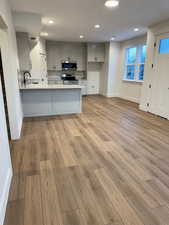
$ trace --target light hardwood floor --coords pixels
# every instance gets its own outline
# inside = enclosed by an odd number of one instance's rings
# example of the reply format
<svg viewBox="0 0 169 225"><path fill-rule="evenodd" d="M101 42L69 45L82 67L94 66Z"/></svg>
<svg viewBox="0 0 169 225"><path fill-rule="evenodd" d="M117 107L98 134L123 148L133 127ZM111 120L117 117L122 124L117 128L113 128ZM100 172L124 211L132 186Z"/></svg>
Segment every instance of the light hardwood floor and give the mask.
<svg viewBox="0 0 169 225"><path fill-rule="evenodd" d="M116 98L109 99L99 96L84 97L83 104L83 113L78 115L71 115L26 119L24 123L21 140L12 143L12 159L14 171L14 175L7 210L5 225L169 225L169 121L160 118L138 110L138 105L133 103Z"/></svg>

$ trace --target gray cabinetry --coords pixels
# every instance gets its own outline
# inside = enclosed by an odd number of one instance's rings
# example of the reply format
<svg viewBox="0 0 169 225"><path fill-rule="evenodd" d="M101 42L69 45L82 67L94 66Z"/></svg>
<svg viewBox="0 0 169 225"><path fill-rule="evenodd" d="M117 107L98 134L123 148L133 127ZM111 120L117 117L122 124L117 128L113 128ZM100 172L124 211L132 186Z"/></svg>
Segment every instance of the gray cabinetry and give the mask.
<svg viewBox="0 0 169 225"><path fill-rule="evenodd" d="M88 62L104 62L105 56L105 44L103 43L88 43L87 50L87 58Z"/></svg>
<svg viewBox="0 0 169 225"><path fill-rule="evenodd" d="M30 45L29 40L28 33L17 33L16 36L17 40L18 54L19 62L20 66L20 70L23 71L27 70L30 71L32 67L32 66L30 58Z"/></svg>
<svg viewBox="0 0 169 225"><path fill-rule="evenodd" d="M22 91L22 100L23 110L24 116L36 116L49 115L51 112L51 91L49 90L33 90L29 91L25 90L27 91Z"/></svg>
<svg viewBox="0 0 169 225"><path fill-rule="evenodd" d="M51 115L59 115L66 114L81 113L81 88L69 88L65 89L63 88L59 89L58 88L54 89L25 89L21 90L21 94L23 109L24 117L40 116Z"/></svg>
<svg viewBox="0 0 169 225"><path fill-rule="evenodd" d="M77 62L77 70L80 71L85 71L86 69L86 44L84 43L77 43L65 42L47 41L46 47L47 51L47 64L48 70L61 70L61 65L62 61L68 60Z"/></svg>
<svg viewBox="0 0 169 225"><path fill-rule="evenodd" d="M85 95L87 95L87 80L80 80L79 83L82 87L82 93L83 97Z"/></svg>
<svg viewBox="0 0 169 225"><path fill-rule="evenodd" d="M47 66L48 70L61 70L61 62L62 56L61 47L58 43L57 45L56 42L52 41L47 41L46 45L47 59Z"/></svg>

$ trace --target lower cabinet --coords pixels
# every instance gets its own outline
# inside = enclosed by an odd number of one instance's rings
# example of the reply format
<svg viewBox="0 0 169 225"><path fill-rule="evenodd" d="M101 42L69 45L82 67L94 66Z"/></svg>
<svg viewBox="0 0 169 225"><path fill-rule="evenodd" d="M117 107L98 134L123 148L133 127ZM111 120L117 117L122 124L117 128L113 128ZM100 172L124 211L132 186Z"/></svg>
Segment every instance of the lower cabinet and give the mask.
<svg viewBox="0 0 169 225"><path fill-rule="evenodd" d="M82 87L82 96L88 95L87 94L87 80L80 80L79 83Z"/></svg>
<svg viewBox="0 0 169 225"><path fill-rule="evenodd" d="M39 91L34 90L28 91L30 90L24 90L26 91L22 91L22 98L23 110L24 116L34 116L49 115L51 111L51 94L50 90L45 90L45 92L42 90L37 90Z"/></svg>
<svg viewBox="0 0 169 225"><path fill-rule="evenodd" d="M25 117L38 116L55 115L70 114L77 113L81 113L81 105L82 107L81 98L81 90L80 88L78 89L48 89L40 90L36 89L28 90L21 90L22 102L23 108L23 112Z"/></svg>
<svg viewBox="0 0 169 225"><path fill-rule="evenodd" d="M88 81L88 86L87 91L88 95L93 95L91 94L95 95L93 94L99 94L99 83L94 81Z"/></svg>
<svg viewBox="0 0 169 225"><path fill-rule="evenodd" d="M100 78L100 71L89 71L88 73L87 88L87 92L89 95L92 94L90 95L95 94L99 94Z"/></svg>
<svg viewBox="0 0 169 225"><path fill-rule="evenodd" d="M51 90L51 103L52 101L51 108L53 114L62 114L75 113L80 113L81 103L81 94L79 90L80 89L73 89L71 90L61 90L57 91L57 95L55 90Z"/></svg>

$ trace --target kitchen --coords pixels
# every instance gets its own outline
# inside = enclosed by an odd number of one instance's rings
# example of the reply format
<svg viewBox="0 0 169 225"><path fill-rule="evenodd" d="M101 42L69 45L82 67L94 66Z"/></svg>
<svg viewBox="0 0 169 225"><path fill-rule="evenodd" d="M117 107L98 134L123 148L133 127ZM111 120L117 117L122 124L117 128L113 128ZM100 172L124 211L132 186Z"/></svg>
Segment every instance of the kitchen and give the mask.
<svg viewBox="0 0 169 225"><path fill-rule="evenodd" d="M47 40L43 37L30 36L30 34L25 32L17 32L16 35L20 68L19 79L20 89L22 101L24 116L27 117L33 116L56 115L78 113L82 113L82 97L91 94L99 94L99 83L105 56L105 44L103 43L68 42Z"/></svg>

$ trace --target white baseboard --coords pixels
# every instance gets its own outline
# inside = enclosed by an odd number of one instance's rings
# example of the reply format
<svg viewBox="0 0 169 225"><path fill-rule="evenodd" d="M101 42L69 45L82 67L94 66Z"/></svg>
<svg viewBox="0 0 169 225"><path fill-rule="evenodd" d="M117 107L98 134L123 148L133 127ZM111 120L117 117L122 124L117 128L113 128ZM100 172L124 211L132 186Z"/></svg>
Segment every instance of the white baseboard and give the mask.
<svg viewBox="0 0 169 225"><path fill-rule="evenodd" d="M104 96L109 98L114 97L119 97L119 94L113 93L107 93L105 94L101 94Z"/></svg>
<svg viewBox="0 0 169 225"><path fill-rule="evenodd" d="M140 99L132 97L126 96L118 96L121 98L132 102L139 103L140 101Z"/></svg>
<svg viewBox="0 0 169 225"><path fill-rule="evenodd" d="M102 95L109 98L114 97L116 97L126 100L137 103L141 102L140 101L140 99L135 98L126 96L122 96L119 94L111 93L107 93L109 94L100 94Z"/></svg>
<svg viewBox="0 0 169 225"><path fill-rule="evenodd" d="M113 98L118 97L120 96L117 94L107 94L106 97L111 98L115 97Z"/></svg>
<svg viewBox="0 0 169 225"><path fill-rule="evenodd" d="M7 205L9 192L11 183L12 175L12 168L9 168L7 176L5 183L3 192L0 199L0 225L3 225L4 222L6 209Z"/></svg>
<svg viewBox="0 0 169 225"><path fill-rule="evenodd" d="M12 135L11 139L12 137L12 140L19 140L21 136L22 127L23 123L23 117L22 117L19 122L17 134L13 135Z"/></svg>

